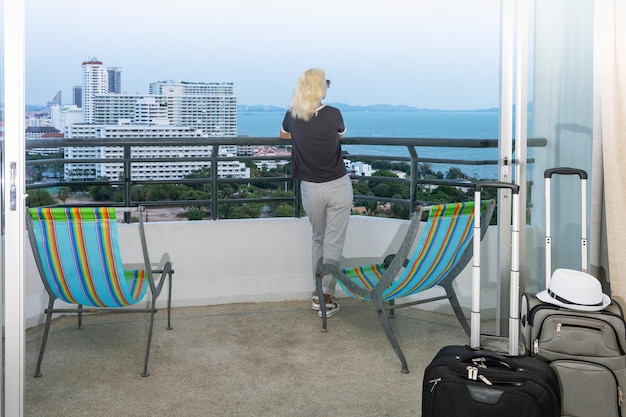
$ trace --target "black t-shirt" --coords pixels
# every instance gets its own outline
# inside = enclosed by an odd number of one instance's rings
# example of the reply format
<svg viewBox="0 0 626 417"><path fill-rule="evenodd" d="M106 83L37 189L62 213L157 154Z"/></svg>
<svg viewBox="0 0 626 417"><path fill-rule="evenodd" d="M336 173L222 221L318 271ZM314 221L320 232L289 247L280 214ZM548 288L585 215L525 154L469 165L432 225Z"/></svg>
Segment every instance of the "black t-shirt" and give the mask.
<svg viewBox="0 0 626 417"><path fill-rule="evenodd" d="M344 133L346 129L341 112L337 108L330 106L323 106L318 110L317 114L308 121L294 118L290 111L286 112L282 125L282 129L291 134L292 142L292 177L298 179L311 182L325 182L337 179L347 174L341 150L341 143L340 134Z"/></svg>

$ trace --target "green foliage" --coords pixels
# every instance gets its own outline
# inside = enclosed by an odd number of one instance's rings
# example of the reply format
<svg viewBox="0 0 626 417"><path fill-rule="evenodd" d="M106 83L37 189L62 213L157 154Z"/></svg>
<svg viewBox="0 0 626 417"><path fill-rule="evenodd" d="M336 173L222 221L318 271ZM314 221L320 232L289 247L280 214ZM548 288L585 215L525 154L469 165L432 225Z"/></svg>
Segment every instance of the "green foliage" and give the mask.
<svg viewBox="0 0 626 417"><path fill-rule="evenodd" d="M261 171L256 164L252 161L245 161L245 166L250 169L250 176L251 178L260 177L261 175Z"/></svg>
<svg viewBox="0 0 626 417"><path fill-rule="evenodd" d="M201 191L210 193L210 184L211 172L209 167L205 167L193 171L189 174L184 177L186 179L206 179L208 182L194 183L189 183L188 185L184 185L185 188L190 188Z"/></svg>
<svg viewBox="0 0 626 417"><path fill-rule="evenodd" d="M378 170L373 172L372 176L387 177L398 178L398 175L390 171L386 170Z"/></svg>
<svg viewBox="0 0 626 417"><path fill-rule="evenodd" d="M393 218L408 219L409 217L409 206L406 204L392 204L391 207L391 213Z"/></svg>
<svg viewBox="0 0 626 417"><path fill-rule="evenodd" d="M218 207L218 212L219 218L225 218L223 219L233 218L232 215L234 208L235 207L231 204L220 204Z"/></svg>
<svg viewBox="0 0 626 417"><path fill-rule="evenodd" d="M291 191L285 191L281 189L277 189L272 195L273 197L282 198L289 198L293 197L293 192Z"/></svg>
<svg viewBox="0 0 626 417"><path fill-rule="evenodd" d="M64 203L69 198L70 194L71 191L69 187L63 186L64 187L60 187L58 191L57 198L63 202Z"/></svg>
<svg viewBox="0 0 626 417"><path fill-rule="evenodd" d="M277 207L274 211L274 215L277 217L292 217L294 213L294 209L292 205L284 203Z"/></svg>
<svg viewBox="0 0 626 417"><path fill-rule="evenodd" d="M367 181L357 181L359 182L354 182L352 183L353 187L353 191L355 195L369 195L370 192Z"/></svg>
<svg viewBox="0 0 626 417"><path fill-rule="evenodd" d="M194 208L187 211L187 216L188 220L192 221L197 220L202 220L204 217L204 213L201 209L197 208Z"/></svg>
<svg viewBox="0 0 626 417"><path fill-rule="evenodd" d="M425 196L427 201L435 203L460 202L463 201L467 201L469 196L457 187L441 185L429 191Z"/></svg>
<svg viewBox="0 0 626 417"><path fill-rule="evenodd" d="M392 197L393 193L392 184L390 183L377 183L372 190L375 196L388 198Z"/></svg>
<svg viewBox="0 0 626 417"><path fill-rule="evenodd" d="M235 205L236 204L224 205L220 205L219 211L223 218L237 219L248 218L259 218L261 215L263 204L257 203L246 203ZM225 209L221 210L223 206Z"/></svg>
<svg viewBox="0 0 626 417"><path fill-rule="evenodd" d="M156 184L154 185L148 185L132 186L131 191L133 200L138 200L145 197L145 201L173 201L181 199L181 195L191 188L181 184ZM202 190L205 192L210 192L210 186L208 190Z"/></svg>
<svg viewBox="0 0 626 417"><path fill-rule="evenodd" d="M91 198L95 201L115 201L119 199L121 200L122 192L118 190L109 185L98 185L89 187L89 191Z"/></svg>
<svg viewBox="0 0 626 417"><path fill-rule="evenodd" d="M371 166L375 170L400 171L407 173L410 173L410 165L405 162L398 162L382 160L370 159L364 159L361 161Z"/></svg>
<svg viewBox="0 0 626 417"><path fill-rule="evenodd" d="M40 189L29 190L26 200L26 205L29 207L37 207L42 206L53 205L57 203L57 202L46 190Z"/></svg>
<svg viewBox="0 0 626 417"><path fill-rule="evenodd" d="M223 185L220 185L219 188L218 194L220 199L232 199L234 194L234 188L231 186L227 184Z"/></svg>
<svg viewBox="0 0 626 417"><path fill-rule="evenodd" d="M468 177L467 176L461 169L456 167L451 167L447 172L445 178L448 179L465 179Z"/></svg>
<svg viewBox="0 0 626 417"><path fill-rule="evenodd" d="M188 189L180 195L180 200L210 200L210 194L199 190L193 189ZM194 209L201 209L202 204L194 204L190 205L183 206L186 211L190 211Z"/></svg>

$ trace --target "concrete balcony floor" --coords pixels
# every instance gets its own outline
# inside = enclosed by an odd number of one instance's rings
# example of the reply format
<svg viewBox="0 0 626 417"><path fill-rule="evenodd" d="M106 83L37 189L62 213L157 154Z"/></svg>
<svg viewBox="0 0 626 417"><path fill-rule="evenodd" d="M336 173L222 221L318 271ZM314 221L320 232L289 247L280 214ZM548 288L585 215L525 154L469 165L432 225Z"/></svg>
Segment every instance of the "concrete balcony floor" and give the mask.
<svg viewBox="0 0 626 417"><path fill-rule="evenodd" d="M349 417L388 416L399 417L421 415L422 372L440 348L449 344L465 344L468 340L454 316L411 308L397 310L394 328L409 365L410 374L401 374L400 364L379 323L372 303L342 298L340 312L329 320L328 333L320 333L321 322L307 300L297 301L231 304L175 308L172 315L173 329L167 331L165 310L161 308L157 314L149 365L150 377L141 377L147 333L147 315L122 313L88 316L83 319L84 330L76 331L76 316L61 317L53 321L43 362L41 378L33 378L42 332L42 325L28 329L26 336L24 415L28 417L112 416L155 417L186 416L330 416Z"/></svg>

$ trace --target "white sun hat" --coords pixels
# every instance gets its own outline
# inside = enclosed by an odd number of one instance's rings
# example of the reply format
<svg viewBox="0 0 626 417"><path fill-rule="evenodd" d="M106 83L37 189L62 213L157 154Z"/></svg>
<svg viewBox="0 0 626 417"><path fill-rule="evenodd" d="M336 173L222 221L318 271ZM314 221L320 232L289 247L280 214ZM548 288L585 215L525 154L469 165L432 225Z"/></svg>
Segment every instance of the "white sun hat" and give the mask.
<svg viewBox="0 0 626 417"><path fill-rule="evenodd" d="M611 302L610 297L602 292L601 283L596 278L589 274L581 271L569 269L556 269L552 276L547 289L538 293L537 298L544 302L571 309L583 311L598 311L607 307Z"/></svg>

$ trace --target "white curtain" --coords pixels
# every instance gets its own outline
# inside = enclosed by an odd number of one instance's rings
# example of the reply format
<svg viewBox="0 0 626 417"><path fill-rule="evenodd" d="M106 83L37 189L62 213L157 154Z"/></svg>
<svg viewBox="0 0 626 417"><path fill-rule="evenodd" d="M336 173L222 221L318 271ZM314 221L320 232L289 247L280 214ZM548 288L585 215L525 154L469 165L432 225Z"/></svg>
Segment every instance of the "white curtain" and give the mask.
<svg viewBox="0 0 626 417"><path fill-rule="evenodd" d="M550 252L552 271L557 268L581 269L581 210L580 181L577 176L561 175L552 180L551 195L546 199L544 173L547 168L570 167L584 170L594 178L591 161L593 150L593 74L594 0L536 0L534 4L533 49L531 54L532 96L533 107L530 136L546 138L547 143L545 147L530 149L529 155L536 161L529 165L528 178L530 201L530 223L526 228L526 253L524 268L526 291L539 291L545 289L546 277L545 264L546 252L545 241L546 229L545 214L549 201L552 217L550 234L554 237ZM587 231L591 224L588 220Z"/></svg>
<svg viewBox="0 0 626 417"><path fill-rule="evenodd" d="M623 219L626 215L626 10L625 2L621 0L595 0L594 42L594 148L591 216L590 253L591 274L597 275L606 275L610 283L611 295L626 305L626 224Z"/></svg>

